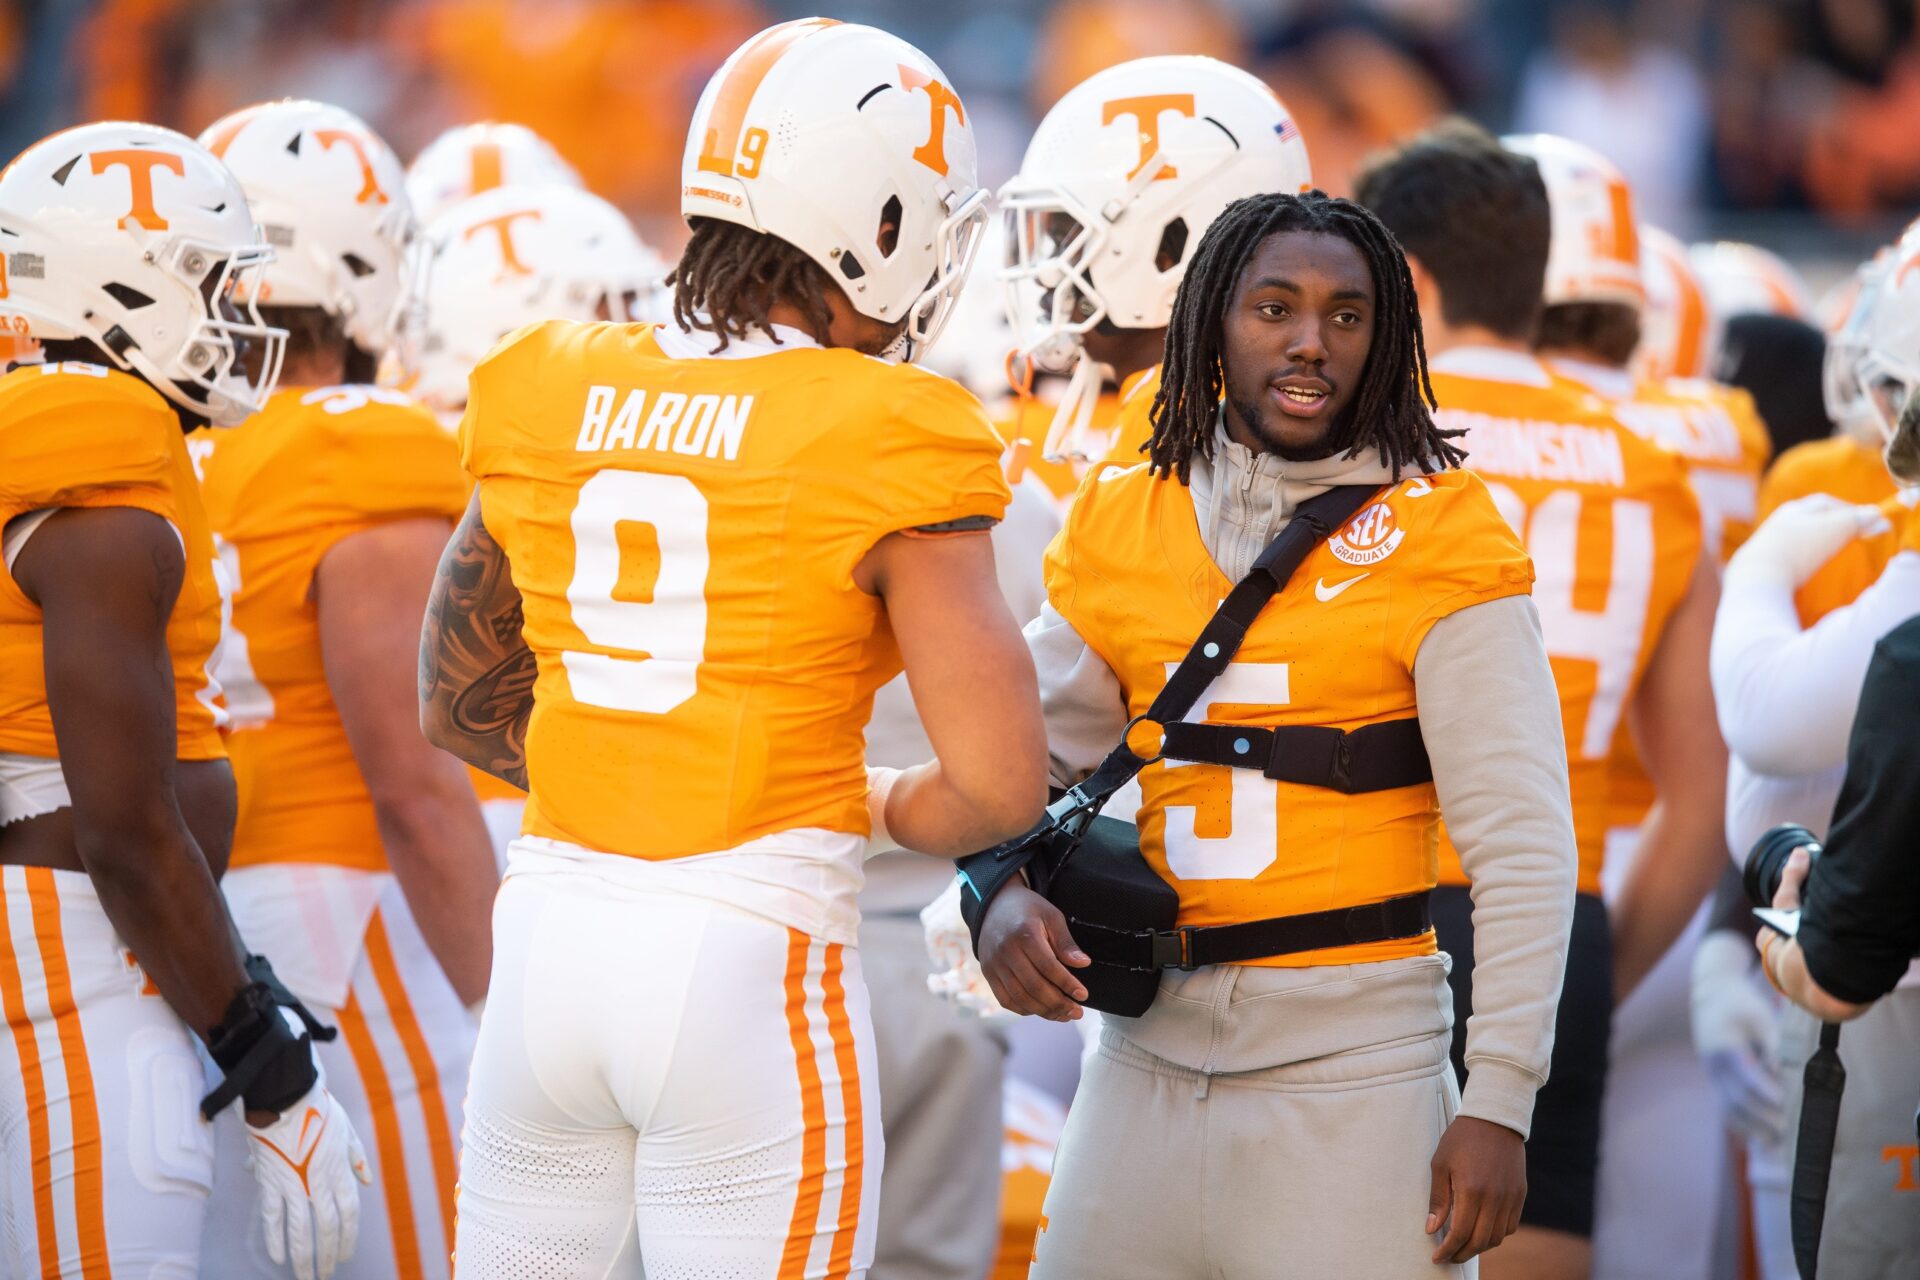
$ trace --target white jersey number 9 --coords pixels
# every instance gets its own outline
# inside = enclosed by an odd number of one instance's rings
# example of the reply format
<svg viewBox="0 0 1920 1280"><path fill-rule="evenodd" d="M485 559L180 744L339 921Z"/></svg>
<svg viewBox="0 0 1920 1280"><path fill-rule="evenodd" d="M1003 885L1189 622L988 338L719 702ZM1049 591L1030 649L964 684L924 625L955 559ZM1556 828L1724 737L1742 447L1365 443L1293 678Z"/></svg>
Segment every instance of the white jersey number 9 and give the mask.
<svg viewBox="0 0 1920 1280"><path fill-rule="evenodd" d="M697 693L697 668L704 655L707 612L705 589L709 566L707 543L709 505L694 483L684 476L607 469L583 484L571 522L577 560L567 595L574 624L591 644L615 653L563 651L562 658L574 699L581 704L628 712L659 715L674 711ZM622 523L645 525L653 531L658 547L658 572L650 601L615 599L621 564L617 527Z"/></svg>

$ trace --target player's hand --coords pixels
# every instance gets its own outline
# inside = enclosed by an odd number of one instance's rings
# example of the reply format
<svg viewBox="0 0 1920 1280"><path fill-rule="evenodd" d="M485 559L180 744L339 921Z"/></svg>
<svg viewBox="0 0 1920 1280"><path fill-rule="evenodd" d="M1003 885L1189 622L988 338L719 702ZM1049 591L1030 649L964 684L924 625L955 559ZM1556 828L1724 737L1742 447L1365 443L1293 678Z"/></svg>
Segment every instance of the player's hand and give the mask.
<svg viewBox="0 0 1920 1280"><path fill-rule="evenodd" d="M1429 1236L1445 1232L1431 1258L1435 1264L1461 1264L1495 1246L1517 1229L1527 1189L1522 1135L1497 1123L1462 1115L1449 1124L1433 1155L1429 1213L1424 1227Z"/></svg>
<svg viewBox="0 0 1920 1280"><path fill-rule="evenodd" d="M942 894L920 912L927 948L935 967L927 980L929 991L983 1017L1006 1017L1009 1013L996 998L973 951L971 936L962 913L959 881L956 877Z"/></svg>
<svg viewBox="0 0 1920 1280"><path fill-rule="evenodd" d="M1853 540L1887 530L1889 526L1885 516L1875 507L1850 504L1828 494L1812 494L1786 502L1765 520L1730 561L1727 574L1744 576L1796 590Z"/></svg>
<svg viewBox="0 0 1920 1280"><path fill-rule="evenodd" d="M995 895L981 924L979 950L982 967L993 994L1008 1011L1065 1022L1081 1019L1086 990L1067 967L1083 968L1092 962L1072 940L1064 916L1042 896L1017 880L1010 881Z"/></svg>
<svg viewBox="0 0 1920 1280"><path fill-rule="evenodd" d="M268 1254L276 1265L290 1260L297 1280L324 1280L355 1251L359 1226L359 1185L372 1183L364 1151L346 1113L319 1082L268 1126L248 1125L248 1165L257 1183Z"/></svg>
<svg viewBox="0 0 1920 1280"><path fill-rule="evenodd" d="M1778 1023L1779 1005L1755 978L1752 953L1741 936L1726 930L1707 933L1696 950L1691 976L1691 1028L1693 1043L1730 1126L1744 1137L1776 1144L1784 1134L1783 1089L1770 1055Z"/></svg>

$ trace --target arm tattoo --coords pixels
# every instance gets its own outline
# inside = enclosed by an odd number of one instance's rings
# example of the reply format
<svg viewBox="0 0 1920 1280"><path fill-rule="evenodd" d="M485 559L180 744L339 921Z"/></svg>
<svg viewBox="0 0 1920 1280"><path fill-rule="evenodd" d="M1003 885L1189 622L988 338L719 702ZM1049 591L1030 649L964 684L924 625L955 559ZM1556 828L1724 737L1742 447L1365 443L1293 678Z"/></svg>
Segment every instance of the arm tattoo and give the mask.
<svg viewBox="0 0 1920 1280"><path fill-rule="evenodd" d="M505 554L483 525L477 493L441 559L426 613L420 653L419 691L422 704L444 747L474 766L524 789L527 784L524 748L537 662L521 635L522 603Z"/></svg>

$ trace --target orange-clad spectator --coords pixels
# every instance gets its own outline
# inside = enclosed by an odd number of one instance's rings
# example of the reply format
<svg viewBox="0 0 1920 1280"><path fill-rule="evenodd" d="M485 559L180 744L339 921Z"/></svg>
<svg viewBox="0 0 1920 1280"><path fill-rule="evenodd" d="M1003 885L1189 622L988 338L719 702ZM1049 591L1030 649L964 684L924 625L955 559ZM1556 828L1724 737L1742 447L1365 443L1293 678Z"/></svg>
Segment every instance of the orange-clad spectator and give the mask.
<svg viewBox="0 0 1920 1280"><path fill-rule="evenodd" d="M1234 20L1215 0L1195 0L1174 7L1151 0L1064 0L1050 10L1040 29L1028 98L1036 114L1042 114L1072 88L1103 69L1153 54L1202 54L1238 65L1244 63L1244 48Z"/></svg>
<svg viewBox="0 0 1920 1280"><path fill-rule="evenodd" d="M1334 194L1351 194L1354 173L1369 154L1423 130L1450 109L1446 93L1439 81L1417 61L1378 32L1361 25L1337 26L1252 68L1283 96L1309 143L1315 185Z"/></svg>
<svg viewBox="0 0 1920 1280"><path fill-rule="evenodd" d="M20 12L16 7L0 8L0 92L4 92L11 84L24 48L24 35Z"/></svg>
<svg viewBox="0 0 1920 1280"><path fill-rule="evenodd" d="M153 120L174 114L166 109L168 60L155 54L170 46L191 6L188 0L101 0L90 19L77 26L70 54L78 65L80 90L76 115L83 120ZM0 53L4 53L5 33L0 30ZM0 28L14 21L0 16Z"/></svg>
<svg viewBox="0 0 1920 1280"><path fill-rule="evenodd" d="M741 40L765 23L764 15L752 0L656 0L643 6L610 0L429 0L396 19L398 39L446 85L461 117L519 120L554 143L592 190L631 210L672 209L687 120L705 80Z"/></svg>

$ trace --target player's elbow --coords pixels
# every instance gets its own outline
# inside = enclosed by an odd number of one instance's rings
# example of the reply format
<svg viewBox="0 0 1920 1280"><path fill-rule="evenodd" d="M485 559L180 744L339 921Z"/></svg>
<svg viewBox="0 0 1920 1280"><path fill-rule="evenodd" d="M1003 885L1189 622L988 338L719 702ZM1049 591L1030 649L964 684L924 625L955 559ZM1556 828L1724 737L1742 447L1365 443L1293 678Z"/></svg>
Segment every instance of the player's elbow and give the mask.
<svg viewBox="0 0 1920 1280"><path fill-rule="evenodd" d="M988 843L996 843L1016 836L1030 828L1040 819L1047 800L1045 776L1043 771L1022 777L1009 776L989 795L977 802L977 808L982 824L993 829Z"/></svg>
<svg viewBox="0 0 1920 1280"><path fill-rule="evenodd" d="M449 710L440 700L432 698L422 698L419 707L419 726L422 735L428 743L437 748L462 758L460 737L455 731Z"/></svg>
<svg viewBox="0 0 1920 1280"><path fill-rule="evenodd" d="M74 823L75 849L86 872L105 891L117 889L137 896L168 870L175 858L188 856L193 845L173 806L161 798L135 799L104 812L87 812L77 805Z"/></svg>
<svg viewBox="0 0 1920 1280"><path fill-rule="evenodd" d="M976 771L963 792L985 844L997 843L1030 829L1041 817L1047 802L1047 768L1043 745L1029 750L1015 750L996 757L992 763Z"/></svg>
<svg viewBox="0 0 1920 1280"><path fill-rule="evenodd" d="M482 830L477 799L463 772L455 770L452 782L437 776L417 776L370 787L377 824L390 861L396 864L429 864L458 854L457 832Z"/></svg>

